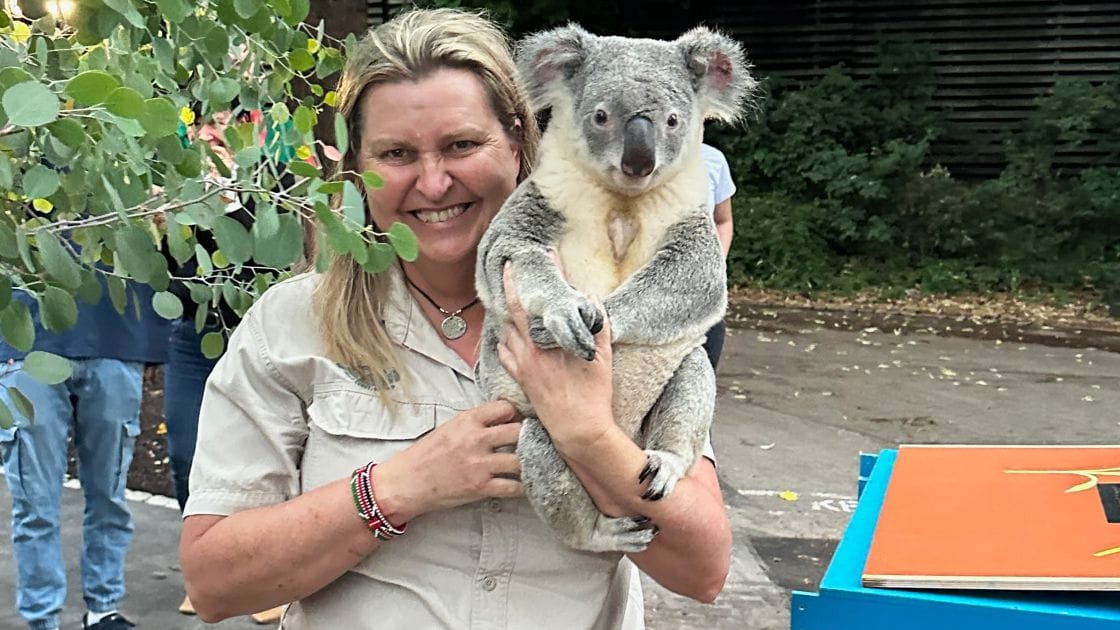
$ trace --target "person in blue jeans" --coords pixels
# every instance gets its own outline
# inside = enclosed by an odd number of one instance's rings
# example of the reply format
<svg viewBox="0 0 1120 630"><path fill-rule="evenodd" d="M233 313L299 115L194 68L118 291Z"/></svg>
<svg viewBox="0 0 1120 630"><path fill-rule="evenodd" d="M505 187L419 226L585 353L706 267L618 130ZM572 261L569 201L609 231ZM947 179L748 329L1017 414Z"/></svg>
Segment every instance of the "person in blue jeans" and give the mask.
<svg viewBox="0 0 1120 630"><path fill-rule="evenodd" d="M201 338L208 330L198 333L192 320L180 319L172 323L167 363L164 368L164 397L167 432L166 437L173 483L180 510L184 509L189 493L189 477L196 443L198 418L205 382L218 359L208 359L201 353Z"/></svg>
<svg viewBox="0 0 1120 630"><path fill-rule="evenodd" d="M709 181L709 203L712 208L718 237L724 258L728 256L733 236L733 220L731 200L736 191L727 160L721 151L707 144L702 144L701 151ZM724 321L719 321L708 333L704 348L714 368L718 366L726 335L726 327Z"/></svg>
<svg viewBox="0 0 1120 630"><path fill-rule="evenodd" d="M67 380L54 386L40 383L22 369L24 354L0 340L0 396L12 409L10 388L17 388L34 406L34 420L18 415L14 427L0 430L0 441L6 480L12 499L12 542L17 571L16 606L32 630L58 629L67 586L61 538L61 498L68 462L67 437L72 432L78 458L78 472L84 497L80 575L86 611L81 626L88 630L121 630L135 626L117 610L125 594L125 560L133 532L131 513L124 499L126 479L140 425L139 416L145 364L165 362L169 323L152 312L149 288L130 284L130 302L123 315L117 313L107 295L93 306L79 300L78 325L64 332L47 332L39 321L35 299L19 291L12 296L28 305L36 321L35 349L69 358L73 372Z"/></svg>

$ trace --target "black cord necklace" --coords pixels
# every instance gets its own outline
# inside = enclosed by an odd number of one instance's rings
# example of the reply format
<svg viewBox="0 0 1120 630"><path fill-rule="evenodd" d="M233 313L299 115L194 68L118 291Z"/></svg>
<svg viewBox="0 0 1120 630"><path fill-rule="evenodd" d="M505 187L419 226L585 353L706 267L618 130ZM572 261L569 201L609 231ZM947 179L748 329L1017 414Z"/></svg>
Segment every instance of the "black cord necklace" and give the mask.
<svg viewBox="0 0 1120 630"><path fill-rule="evenodd" d="M412 281L406 274L402 274L405 278L406 282L426 299L445 316L441 323L440 327L443 335L447 338L453 340L460 338L466 333L468 325L465 319L460 316L463 311L477 304L481 300L478 297L453 312L449 312L442 307L432 298Z"/></svg>

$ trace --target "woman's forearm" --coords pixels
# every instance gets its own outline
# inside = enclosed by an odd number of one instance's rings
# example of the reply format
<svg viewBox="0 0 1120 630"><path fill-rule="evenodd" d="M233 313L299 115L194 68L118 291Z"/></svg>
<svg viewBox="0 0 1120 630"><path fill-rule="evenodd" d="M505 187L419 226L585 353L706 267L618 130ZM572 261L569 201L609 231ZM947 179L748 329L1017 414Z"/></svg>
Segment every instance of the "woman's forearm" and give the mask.
<svg viewBox="0 0 1120 630"><path fill-rule="evenodd" d="M722 589L729 569L732 542L730 529L712 462L703 457L677 484L671 493L657 502L640 499L646 485L638 480L646 461L646 454L616 426L598 439L577 444L557 445L562 455L587 489L601 511L611 516L641 515L650 518L660 530L648 550L629 556L639 567L663 586L677 593L705 602L713 601Z"/></svg>
<svg viewBox="0 0 1120 630"><path fill-rule="evenodd" d="M252 509L226 516L197 515L185 518L180 547L181 563L188 594L202 620L212 622L242 614L249 614L308 596L335 580L377 548L379 544L358 515L352 497L349 480L336 481L280 504ZM391 521L404 522L400 515L387 515ZM387 503L379 493L379 505Z"/></svg>

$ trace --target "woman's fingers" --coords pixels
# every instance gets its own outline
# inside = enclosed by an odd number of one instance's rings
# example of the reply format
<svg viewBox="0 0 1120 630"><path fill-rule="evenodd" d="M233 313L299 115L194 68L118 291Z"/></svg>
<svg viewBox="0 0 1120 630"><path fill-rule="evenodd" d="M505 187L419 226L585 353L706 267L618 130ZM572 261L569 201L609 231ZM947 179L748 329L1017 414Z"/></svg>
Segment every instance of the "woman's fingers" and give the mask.
<svg viewBox="0 0 1120 630"><path fill-rule="evenodd" d="M485 491L487 496L507 498L508 497L519 497L524 495L523 484L517 480L499 477L495 477L487 483Z"/></svg>
<svg viewBox="0 0 1120 630"><path fill-rule="evenodd" d="M488 428L485 437L485 441L487 445L494 449L510 446L516 446L521 428L521 422L511 422Z"/></svg>
<svg viewBox="0 0 1120 630"><path fill-rule="evenodd" d="M510 402L503 400L497 400L485 403L474 410L477 414L483 426L489 427L504 424L518 420L518 416L516 410Z"/></svg>
<svg viewBox="0 0 1120 630"><path fill-rule="evenodd" d="M497 475L520 475L520 465L518 456L514 453L498 452L500 453L494 453L490 461L492 474Z"/></svg>

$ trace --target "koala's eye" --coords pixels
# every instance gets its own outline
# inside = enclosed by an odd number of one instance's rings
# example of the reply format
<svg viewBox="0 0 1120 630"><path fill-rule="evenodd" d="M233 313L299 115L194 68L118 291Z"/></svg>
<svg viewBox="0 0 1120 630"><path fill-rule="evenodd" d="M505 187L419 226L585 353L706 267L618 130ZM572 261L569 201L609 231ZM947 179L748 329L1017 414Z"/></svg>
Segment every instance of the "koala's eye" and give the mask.
<svg viewBox="0 0 1120 630"><path fill-rule="evenodd" d="M594 122L599 125L605 125L608 120L608 113L601 109L597 109L594 114Z"/></svg>
<svg viewBox="0 0 1120 630"><path fill-rule="evenodd" d="M668 118L666 123L669 128L675 128L678 126L679 122L678 116L675 114L670 114Z"/></svg>

